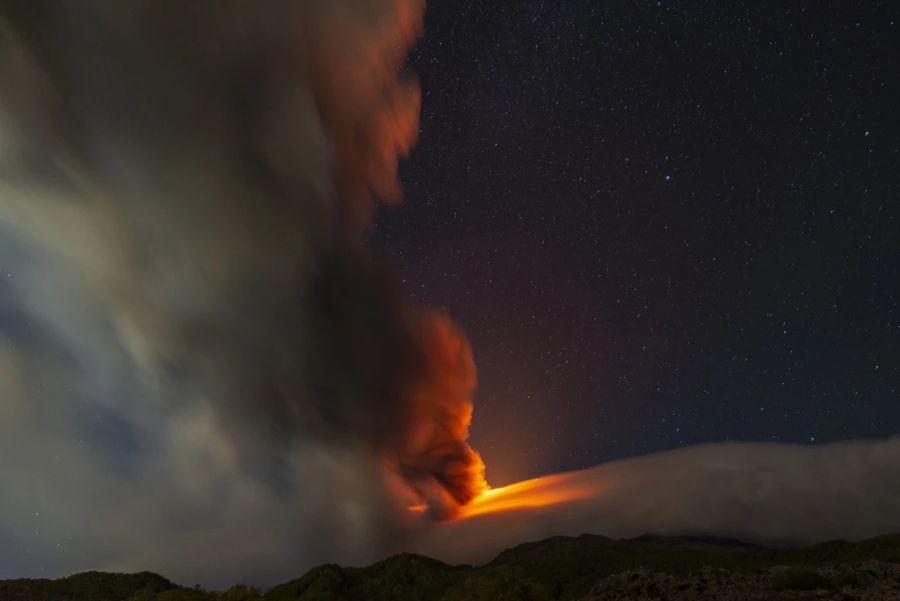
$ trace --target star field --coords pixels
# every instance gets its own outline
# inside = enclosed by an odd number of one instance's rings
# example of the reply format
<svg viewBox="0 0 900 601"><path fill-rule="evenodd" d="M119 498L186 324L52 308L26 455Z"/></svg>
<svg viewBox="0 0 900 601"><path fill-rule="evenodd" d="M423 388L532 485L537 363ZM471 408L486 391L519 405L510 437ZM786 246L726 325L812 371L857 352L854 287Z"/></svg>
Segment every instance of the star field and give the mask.
<svg viewBox="0 0 900 601"><path fill-rule="evenodd" d="M496 483L699 442L733 440L809 443L900 434L900 285L900 141L897 9L890 3L779 3L526 1L497 6L475 0L428 5L425 36L409 62L422 81L423 99L419 144L402 169L406 201L402 209L381 211L373 235L376 245L398 262L408 293L414 300L445 307L462 324L474 347L480 382L471 437Z"/></svg>

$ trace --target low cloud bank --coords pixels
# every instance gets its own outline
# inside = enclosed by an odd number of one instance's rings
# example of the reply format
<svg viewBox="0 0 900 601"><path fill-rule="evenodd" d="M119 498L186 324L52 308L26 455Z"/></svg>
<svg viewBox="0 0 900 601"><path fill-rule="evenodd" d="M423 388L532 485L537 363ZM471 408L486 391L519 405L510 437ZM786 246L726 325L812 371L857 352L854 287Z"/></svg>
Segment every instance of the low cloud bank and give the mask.
<svg viewBox="0 0 900 601"><path fill-rule="evenodd" d="M452 562L484 562L503 549L527 541L558 535L600 534L614 538L629 538L645 534L728 538L768 545L789 545L843 538L851 541L900 531L900 438L878 441L855 441L812 446L759 443L728 443L701 445L620 461L551 477L543 490L575 491L577 500L548 506L479 515L462 521L438 525L418 544L418 551Z"/></svg>

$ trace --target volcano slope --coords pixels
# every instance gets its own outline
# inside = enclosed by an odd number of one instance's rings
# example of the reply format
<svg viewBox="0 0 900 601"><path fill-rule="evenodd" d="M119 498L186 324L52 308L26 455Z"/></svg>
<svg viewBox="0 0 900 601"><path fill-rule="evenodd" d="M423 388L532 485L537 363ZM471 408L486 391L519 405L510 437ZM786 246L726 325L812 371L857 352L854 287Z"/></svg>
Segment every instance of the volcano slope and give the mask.
<svg viewBox="0 0 900 601"><path fill-rule="evenodd" d="M628 540L615 540L593 535L558 537L511 547L483 566L448 565L421 555L400 554L364 568L347 568L329 564L314 568L298 579L272 587L265 593L239 584L222 593L180 587L157 575L146 573L130 575L91 572L57 580L0 580L0 599L7 601L396 601L518 600L523 601L689 600L700 599L759 600L763 599L900 601L900 534L853 543L833 541L802 548L771 549L747 545L734 541L646 536Z"/></svg>

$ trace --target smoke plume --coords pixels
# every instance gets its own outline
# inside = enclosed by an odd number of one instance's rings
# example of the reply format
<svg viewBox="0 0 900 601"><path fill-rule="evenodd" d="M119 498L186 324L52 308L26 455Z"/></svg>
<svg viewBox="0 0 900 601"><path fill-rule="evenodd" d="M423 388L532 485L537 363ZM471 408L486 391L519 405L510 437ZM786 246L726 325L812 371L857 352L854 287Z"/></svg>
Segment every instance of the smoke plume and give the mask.
<svg viewBox="0 0 900 601"><path fill-rule="evenodd" d="M234 561L254 571L254 555L273 571L327 559L368 560L405 527L407 504L427 500L435 516L448 518L483 486L481 459L466 444L475 374L469 345L445 314L407 306L390 268L366 249L365 236L375 201L398 199L397 163L415 144L419 105L418 82L402 68L407 52L422 31L423 0L199 1L78 2L24 1L3 4L0 32L0 248L4 257L0 341L0 520L0 548L24 548L18 559L0 555L0 564L19 576L40 563L48 572L123 563L203 579L206 570L226 571L227 560L202 561L209 549L234 549Z"/></svg>

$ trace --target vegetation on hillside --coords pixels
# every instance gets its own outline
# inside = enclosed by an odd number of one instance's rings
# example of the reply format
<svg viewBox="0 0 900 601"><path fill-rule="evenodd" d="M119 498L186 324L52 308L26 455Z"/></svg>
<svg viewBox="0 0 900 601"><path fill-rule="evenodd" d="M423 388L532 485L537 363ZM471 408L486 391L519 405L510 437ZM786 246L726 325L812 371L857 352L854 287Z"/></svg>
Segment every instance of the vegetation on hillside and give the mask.
<svg viewBox="0 0 900 601"><path fill-rule="evenodd" d="M146 572L131 574L119 574L96 572L87 572L56 580L40 579L0 580L0 598L4 601L122 601L140 592L146 598L155 600L160 593L178 588L175 584L157 574Z"/></svg>
<svg viewBox="0 0 900 601"><path fill-rule="evenodd" d="M773 550L720 541L646 537L621 542L598 536L585 535L577 538L559 537L513 547L482 567L453 566L419 555L401 554L364 568L344 568L333 564L314 568L300 578L271 588L265 593L240 585L221 593L178 587L161 576L149 573L127 575L91 572L57 580L22 580L0 581L0 598L4 601L434 601L543 601L578 599L588 593L598 582L610 576L636 571L683 574L711 568L754 575L780 565L771 578L774 590L799 590L811 588L859 585L859 572L849 568L870 560L900 564L900 534L856 543L833 541L805 548ZM823 577L819 568L830 565L829 577Z"/></svg>

